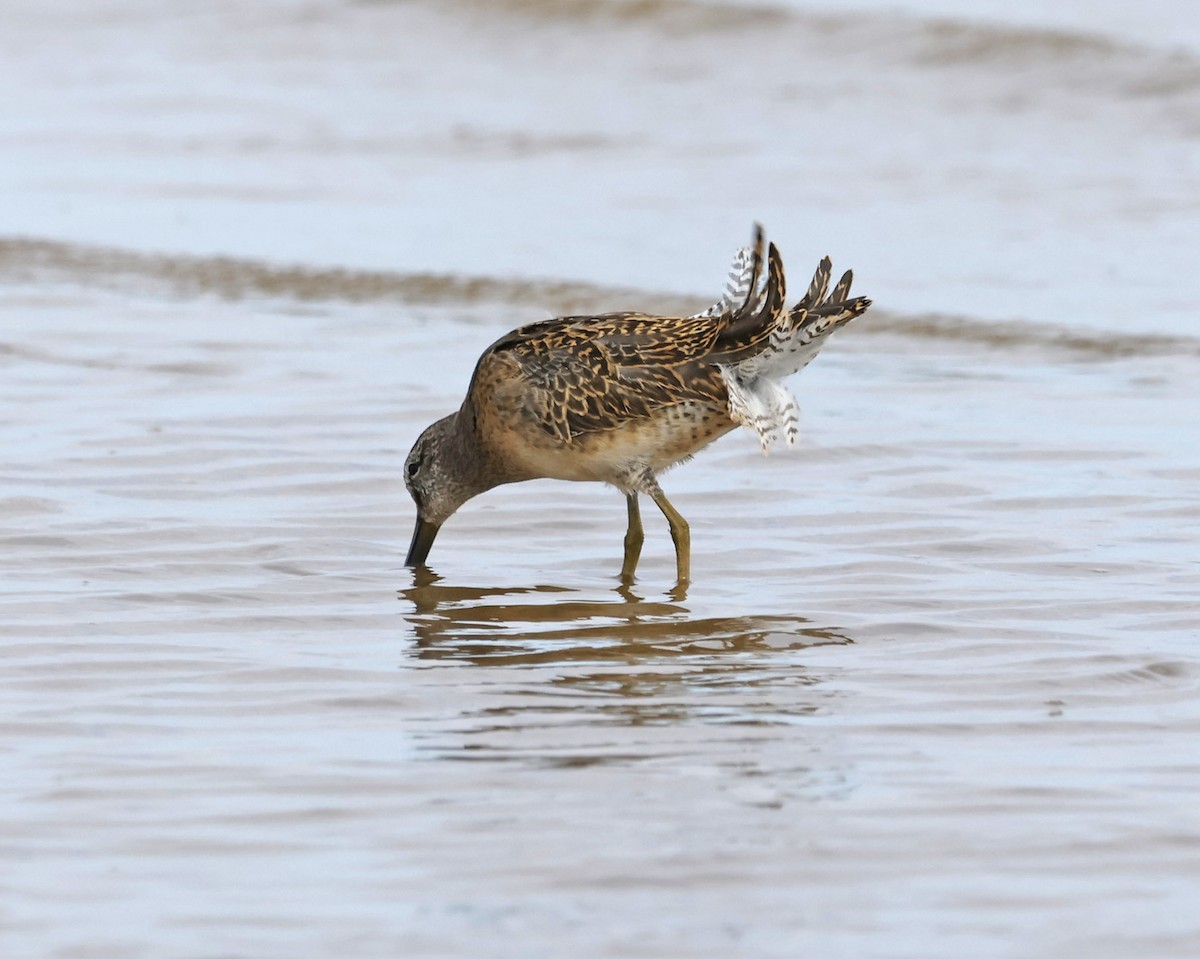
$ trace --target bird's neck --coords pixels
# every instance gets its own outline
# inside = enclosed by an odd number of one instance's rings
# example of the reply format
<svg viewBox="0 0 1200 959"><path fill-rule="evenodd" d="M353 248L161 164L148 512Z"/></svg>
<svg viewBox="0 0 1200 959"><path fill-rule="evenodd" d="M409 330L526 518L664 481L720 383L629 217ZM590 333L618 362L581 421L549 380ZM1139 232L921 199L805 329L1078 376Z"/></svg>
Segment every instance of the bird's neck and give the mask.
<svg viewBox="0 0 1200 959"><path fill-rule="evenodd" d="M472 497L507 481L500 473L478 429L474 408L465 403L460 410L446 418L443 434L442 455L454 478L455 483Z"/></svg>

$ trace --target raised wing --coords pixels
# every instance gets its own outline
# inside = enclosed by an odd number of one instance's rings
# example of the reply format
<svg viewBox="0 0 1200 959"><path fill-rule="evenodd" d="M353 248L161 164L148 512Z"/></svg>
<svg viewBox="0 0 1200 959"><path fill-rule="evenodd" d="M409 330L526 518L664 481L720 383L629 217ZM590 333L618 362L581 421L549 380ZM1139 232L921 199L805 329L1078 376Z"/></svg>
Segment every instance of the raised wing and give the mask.
<svg viewBox="0 0 1200 959"><path fill-rule="evenodd" d="M676 404L699 401L712 404L758 431L765 448L786 427L789 440L794 436L795 404L780 379L807 364L831 330L865 311L870 300L848 298L852 276L849 271L829 294L831 262L823 258L803 298L790 310L785 307L786 286L781 256L771 243L764 257L762 229L756 226L754 245L737 253L724 298L702 313L691 317L662 317L633 313L564 317L525 326L506 335L485 351L476 370L476 382L489 375L494 363L504 368L496 382L516 383L524 413L550 434L569 444L576 436L613 429Z"/></svg>

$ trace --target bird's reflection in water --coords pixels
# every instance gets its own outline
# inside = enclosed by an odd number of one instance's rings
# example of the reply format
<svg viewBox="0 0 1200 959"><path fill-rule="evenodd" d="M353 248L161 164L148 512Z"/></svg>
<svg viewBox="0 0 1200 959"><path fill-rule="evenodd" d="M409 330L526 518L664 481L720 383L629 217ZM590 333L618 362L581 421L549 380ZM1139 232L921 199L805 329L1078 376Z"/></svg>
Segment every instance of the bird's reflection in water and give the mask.
<svg viewBox="0 0 1200 959"><path fill-rule="evenodd" d="M399 593L414 606L407 618L416 635L416 655L423 660L448 659L491 666L581 663L599 661L646 663L656 660L755 651L771 652L827 645L847 645L854 642L842 632L799 616L755 615L713 617L695 616L674 592L664 600L648 600L626 584L612 589L610 598L584 597L575 589L548 585L492 587L447 586L434 571L422 566L412 571L413 584Z"/></svg>
<svg viewBox="0 0 1200 959"><path fill-rule="evenodd" d="M853 643L843 632L791 615L698 616L679 601L647 599L627 586L586 597L576 590L551 586L474 588L444 585L429 569L417 569L412 586L399 592L414 608L407 618L416 636L414 655L421 660L518 669L500 684L490 675L485 688L504 697L481 702L465 696L456 732L467 740L445 755L460 759L503 759L574 765L662 756L643 739L633 753L617 728L723 724L774 726L815 714L833 693L820 691L821 674L806 667L797 650ZM577 739L581 734L591 741L586 749Z"/></svg>

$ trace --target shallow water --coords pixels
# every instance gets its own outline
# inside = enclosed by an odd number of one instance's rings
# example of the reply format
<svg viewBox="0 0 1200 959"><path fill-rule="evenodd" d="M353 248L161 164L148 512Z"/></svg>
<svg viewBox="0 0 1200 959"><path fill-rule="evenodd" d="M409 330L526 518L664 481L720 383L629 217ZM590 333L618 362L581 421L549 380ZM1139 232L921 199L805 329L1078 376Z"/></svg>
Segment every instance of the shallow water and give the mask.
<svg viewBox="0 0 1200 959"><path fill-rule="evenodd" d="M647 513L648 540L638 585L617 588L624 508L612 490L547 482L500 489L470 505L443 530L428 574L399 566L410 515L398 470L410 436L453 401L503 307L200 298L36 284L6 288L4 408L22 412L6 422L0 615L5 645L1 726L6 747L3 916L7 955L464 955L638 955L788 955L819 946L837 955L1189 955L1196 940L1200 697L1197 455L1178 440L1195 432L1194 357L1092 359L847 330L796 383L806 414L804 449L763 459L752 437L735 434L665 480L694 529L695 583L685 598L671 592L672 555L665 525Z"/></svg>
<svg viewBox="0 0 1200 959"><path fill-rule="evenodd" d="M480 4L219 5L168 15L110 1L28 7L3 32L8 158L0 253L0 863L0 956L8 957L520 956L1193 957L1200 938L1200 758L1200 421L1191 247L1177 241L1194 218L1196 95L1187 54L1013 26L756 11L746 20L671 4ZM666 476L663 486L692 526L694 584L679 594L667 526L651 507L638 583L618 586L625 511L620 495L598 486L543 482L493 490L447 523L423 572L401 566L413 518L400 467L419 429L457 404L479 351L508 328L558 311L702 307L755 216L781 233L794 288L826 247L879 305L838 336L792 386L805 412L800 449L767 458L739 431ZM808 157L796 128L768 137L766 119L808 94L773 80L753 107L740 93L802 38L798 80L830 95L847 137ZM580 94L605 69L644 99L605 111ZM425 74L423 64L466 51L477 73ZM1082 137L1050 153L1058 118ZM905 129L911 165L882 149ZM1129 92L1154 71L1165 93ZM707 122L750 109L743 126ZM711 153L679 151L713 134Z"/></svg>

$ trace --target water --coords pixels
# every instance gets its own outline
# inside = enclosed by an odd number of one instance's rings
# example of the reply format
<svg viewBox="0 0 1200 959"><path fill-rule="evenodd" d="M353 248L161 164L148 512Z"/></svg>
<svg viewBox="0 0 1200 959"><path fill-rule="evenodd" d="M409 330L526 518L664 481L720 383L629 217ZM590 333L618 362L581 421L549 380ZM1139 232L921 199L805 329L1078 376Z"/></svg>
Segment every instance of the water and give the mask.
<svg viewBox="0 0 1200 959"><path fill-rule="evenodd" d="M5 75L5 176L0 185L6 232L130 247L392 270L559 277L696 293L708 290L754 219L763 219L787 256L810 261L829 251L867 273L876 296L896 310L1093 325L1116 331L1195 330L1195 228L1200 192L1200 59L1178 46L1200 19L1184 1L1164 13L1159 46L1095 14L1043 33L1020 17L1008 26L986 19L953 22L887 13L823 13L650 2L299 3L295 0L144 8L136 0L61 1L13 12L0 39Z"/></svg>
<svg viewBox="0 0 1200 959"><path fill-rule="evenodd" d="M6 957L409 956L1194 956L1200 935L1194 904L1200 872L1200 654L1200 466L1194 242L1197 92L1185 25L1160 46L1098 14L1087 26L1023 14L945 26L935 6L853 15L649 4L218 4L168 11L131 1L9 10L0 43L6 90L0 241L0 651L0 953ZM611 489L547 482L498 489L468 505L440 534L428 573L400 566L413 518L399 470L417 432L457 403L478 352L508 327L559 311L703 307L755 217L781 242L795 289L826 249L880 306L839 335L793 385L805 413L801 450L763 459L752 436L733 434L663 481L693 531L693 587L673 594L671 539L653 509L637 584L618 588L624 504Z"/></svg>

